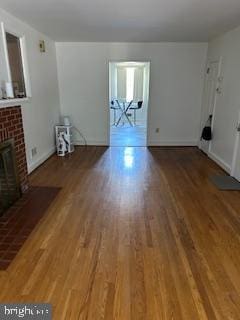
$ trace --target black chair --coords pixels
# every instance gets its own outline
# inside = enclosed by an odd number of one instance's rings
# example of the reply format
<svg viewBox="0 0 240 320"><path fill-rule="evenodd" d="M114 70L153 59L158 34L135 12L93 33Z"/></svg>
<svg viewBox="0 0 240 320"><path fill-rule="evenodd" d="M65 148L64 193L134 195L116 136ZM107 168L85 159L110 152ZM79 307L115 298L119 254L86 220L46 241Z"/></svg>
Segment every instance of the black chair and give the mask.
<svg viewBox="0 0 240 320"><path fill-rule="evenodd" d="M119 111L120 107L119 106L115 104L114 100L111 100L110 105L110 110L111 108L114 112L114 121L113 125L116 126L117 125L116 122L116 113L118 109Z"/></svg>
<svg viewBox="0 0 240 320"><path fill-rule="evenodd" d="M129 110L133 110L134 112L134 125L136 125L136 111L142 108L143 104L143 101L138 101L137 104L133 105L129 108Z"/></svg>

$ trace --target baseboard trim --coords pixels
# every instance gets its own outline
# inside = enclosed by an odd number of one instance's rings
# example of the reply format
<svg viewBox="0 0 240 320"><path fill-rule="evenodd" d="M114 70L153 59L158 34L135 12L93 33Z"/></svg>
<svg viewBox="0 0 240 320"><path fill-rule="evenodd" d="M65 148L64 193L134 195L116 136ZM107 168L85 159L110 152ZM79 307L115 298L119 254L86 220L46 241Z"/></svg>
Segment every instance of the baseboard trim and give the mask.
<svg viewBox="0 0 240 320"><path fill-rule="evenodd" d="M198 142L197 140L195 141L148 141L148 146L179 146L198 146Z"/></svg>
<svg viewBox="0 0 240 320"><path fill-rule="evenodd" d="M28 174L32 173L32 172L44 162L56 152L56 148L54 147L52 148L51 148L48 152L44 154L34 162L29 165L28 168Z"/></svg>
<svg viewBox="0 0 240 320"><path fill-rule="evenodd" d="M231 168L227 163L214 153L210 151L208 154L209 158L213 160L215 162L224 170L228 173L230 174L231 172Z"/></svg>
<svg viewBox="0 0 240 320"><path fill-rule="evenodd" d="M105 141L93 141L95 140L89 141L88 139L87 144L87 145L96 146L110 146L108 145L110 144ZM74 145L79 146L83 146L84 144L84 142L80 143L81 142L76 142L78 143L74 143Z"/></svg>

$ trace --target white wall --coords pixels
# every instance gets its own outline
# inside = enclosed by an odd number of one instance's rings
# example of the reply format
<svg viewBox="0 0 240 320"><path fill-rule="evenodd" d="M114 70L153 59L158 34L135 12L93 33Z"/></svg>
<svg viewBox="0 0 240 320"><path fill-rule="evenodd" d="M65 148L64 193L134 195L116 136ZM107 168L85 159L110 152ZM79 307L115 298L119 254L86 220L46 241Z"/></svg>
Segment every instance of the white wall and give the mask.
<svg viewBox="0 0 240 320"><path fill-rule="evenodd" d="M197 145L200 129L201 103L207 44L203 43L56 43L57 55L61 108L62 114L69 114L72 118L73 122L84 134L89 144L108 144L109 124L108 114L109 110L108 101L108 66L110 61L150 61L150 90L149 113L149 145ZM155 128L160 128L160 132L156 133Z"/></svg>
<svg viewBox="0 0 240 320"><path fill-rule="evenodd" d="M217 98L213 127L213 139L211 146L210 156L214 158L223 168L230 172L232 164L235 139L236 135L236 127L240 106L240 27L215 39L209 43L208 57L208 61L213 61L222 58L221 76L223 77L223 81L221 85L222 93Z"/></svg>
<svg viewBox="0 0 240 320"><path fill-rule="evenodd" d="M6 29L15 30L18 34L25 35L26 39L26 43L27 55L32 95L28 102L22 104L23 121L26 147L28 170L31 171L49 156L54 150L54 142L53 127L59 120L59 98L57 74L56 57L55 43L45 36L19 20L0 9L0 21L4 22ZM46 46L46 53L40 53L38 46L39 40L45 40ZM32 160L30 155L32 147L37 147L37 154Z"/></svg>

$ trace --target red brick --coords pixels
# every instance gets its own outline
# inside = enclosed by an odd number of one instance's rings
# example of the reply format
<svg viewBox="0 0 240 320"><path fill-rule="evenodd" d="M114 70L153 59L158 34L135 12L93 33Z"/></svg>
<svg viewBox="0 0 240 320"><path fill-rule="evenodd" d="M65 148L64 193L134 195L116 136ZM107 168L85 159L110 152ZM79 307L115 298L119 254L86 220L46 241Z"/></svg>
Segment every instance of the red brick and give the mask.
<svg viewBox="0 0 240 320"><path fill-rule="evenodd" d="M7 118L9 121L15 119L14 115L8 115Z"/></svg>
<svg viewBox="0 0 240 320"><path fill-rule="evenodd" d="M14 119L12 122L12 124L17 125L19 125L19 120L18 119ZM21 125L21 124L20 123L20 125Z"/></svg>
<svg viewBox="0 0 240 320"><path fill-rule="evenodd" d="M15 108L13 108L10 112L11 114L15 114L18 113L18 110Z"/></svg>
<svg viewBox="0 0 240 320"><path fill-rule="evenodd" d="M13 137L16 150L16 158L21 186L23 191L27 189L28 185L27 168L24 137L23 128L22 118L21 107L11 107L7 108L0 109L0 142L1 142Z"/></svg>

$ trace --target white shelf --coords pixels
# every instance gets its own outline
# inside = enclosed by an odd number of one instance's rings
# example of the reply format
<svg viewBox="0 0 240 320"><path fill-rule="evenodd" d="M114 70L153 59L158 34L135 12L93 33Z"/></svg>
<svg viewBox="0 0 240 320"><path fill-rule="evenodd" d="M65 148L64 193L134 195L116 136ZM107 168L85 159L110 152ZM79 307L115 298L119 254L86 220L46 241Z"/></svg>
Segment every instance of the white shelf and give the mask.
<svg viewBox="0 0 240 320"><path fill-rule="evenodd" d="M11 107L21 105L21 103L28 102L29 100L29 98L18 98L14 99L1 99L0 102L0 108Z"/></svg>

